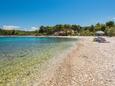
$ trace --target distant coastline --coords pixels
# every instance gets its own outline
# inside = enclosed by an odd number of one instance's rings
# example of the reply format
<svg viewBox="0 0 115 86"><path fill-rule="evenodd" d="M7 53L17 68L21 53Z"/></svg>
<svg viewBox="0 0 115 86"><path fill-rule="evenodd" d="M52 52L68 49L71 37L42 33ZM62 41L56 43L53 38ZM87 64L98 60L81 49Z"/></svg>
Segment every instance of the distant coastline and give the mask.
<svg viewBox="0 0 115 86"><path fill-rule="evenodd" d="M58 38L56 37L61 38L78 38L80 36L49 36L51 35L47 36L40 36L28 35L0 35L0 37L54 37Z"/></svg>
<svg viewBox="0 0 115 86"><path fill-rule="evenodd" d="M0 35L11 36L47 36L45 37L50 36L95 36L96 34L96 32L100 32L104 33L104 36L115 36L115 22L113 21L108 21L108 22L101 24L103 23L98 23L94 25L87 26L83 26L75 24L76 25L66 24L60 24L52 26L41 26L36 30L32 31L16 30L13 28L11 30L0 28Z"/></svg>

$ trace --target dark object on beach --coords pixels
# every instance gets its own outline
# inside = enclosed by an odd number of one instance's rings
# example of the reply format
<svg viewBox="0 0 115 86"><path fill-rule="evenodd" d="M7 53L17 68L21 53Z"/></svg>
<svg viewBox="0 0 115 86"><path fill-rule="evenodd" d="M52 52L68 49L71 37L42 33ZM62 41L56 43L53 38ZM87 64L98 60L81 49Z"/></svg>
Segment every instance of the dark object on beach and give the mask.
<svg viewBox="0 0 115 86"><path fill-rule="evenodd" d="M103 43L108 43L110 42L106 41L106 39L100 36L102 36L106 33L102 31L98 31L94 34L96 34L97 38L94 38L95 43L96 42Z"/></svg>
<svg viewBox="0 0 115 86"><path fill-rule="evenodd" d="M101 37L96 37L98 38L94 38L95 43L96 42L103 43L108 43L110 42L106 41L106 39Z"/></svg>

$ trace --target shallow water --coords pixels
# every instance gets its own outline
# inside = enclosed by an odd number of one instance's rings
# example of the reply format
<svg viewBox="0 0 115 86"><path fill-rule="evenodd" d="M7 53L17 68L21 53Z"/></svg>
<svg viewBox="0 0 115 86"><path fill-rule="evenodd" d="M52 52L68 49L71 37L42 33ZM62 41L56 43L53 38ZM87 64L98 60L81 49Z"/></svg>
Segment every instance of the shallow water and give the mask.
<svg viewBox="0 0 115 86"><path fill-rule="evenodd" d="M25 77L30 74L31 70L32 69L37 66L38 68L38 65L42 65L41 64L55 56L59 56L57 55L59 54L70 48L72 45L72 44L76 42L76 39L68 38L59 38L37 37L0 37L0 82L1 86L3 84L9 83L16 80L17 78L21 78ZM36 69L40 70L39 69L39 68Z"/></svg>

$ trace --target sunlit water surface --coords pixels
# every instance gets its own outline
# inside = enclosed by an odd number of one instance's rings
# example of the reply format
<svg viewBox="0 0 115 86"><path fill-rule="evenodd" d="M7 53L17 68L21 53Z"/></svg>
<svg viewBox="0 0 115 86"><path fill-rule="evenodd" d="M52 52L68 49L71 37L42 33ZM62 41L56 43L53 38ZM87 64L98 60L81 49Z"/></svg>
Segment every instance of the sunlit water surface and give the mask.
<svg viewBox="0 0 115 86"><path fill-rule="evenodd" d="M71 47L75 43L77 39L67 38L62 38L44 37L0 37L0 85L4 85L13 81L15 82L17 79L29 76L31 72L31 69L33 72L36 68L37 69L39 70L38 65L39 65L52 58L56 56L57 56L65 51Z"/></svg>

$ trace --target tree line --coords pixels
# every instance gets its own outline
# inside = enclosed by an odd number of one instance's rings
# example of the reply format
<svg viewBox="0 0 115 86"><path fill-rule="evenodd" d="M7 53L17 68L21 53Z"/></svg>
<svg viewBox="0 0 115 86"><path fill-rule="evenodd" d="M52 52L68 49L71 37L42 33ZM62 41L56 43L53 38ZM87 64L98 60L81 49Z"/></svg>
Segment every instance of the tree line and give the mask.
<svg viewBox="0 0 115 86"><path fill-rule="evenodd" d="M0 35L20 35L18 36L25 35L35 35L36 31L28 31L16 30L5 30L1 28L0 29Z"/></svg>
<svg viewBox="0 0 115 86"><path fill-rule="evenodd" d="M97 30L98 31L102 31L104 32L106 36L115 36L115 22L113 21L109 21L105 23L104 24L100 23L95 24L97 25L83 26L77 25L63 24L65 25L60 24L53 26L42 26L39 28L37 28L39 29L34 31L30 31L14 30L5 30L1 28L0 31L0 35L29 35L42 36L46 35L47 37L47 35L58 36L94 36Z"/></svg>

